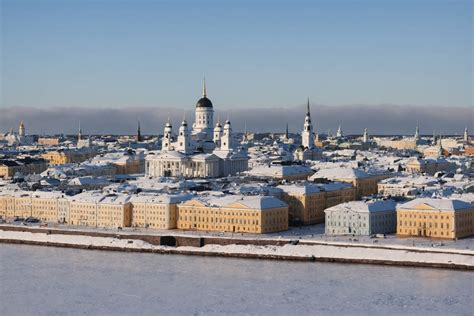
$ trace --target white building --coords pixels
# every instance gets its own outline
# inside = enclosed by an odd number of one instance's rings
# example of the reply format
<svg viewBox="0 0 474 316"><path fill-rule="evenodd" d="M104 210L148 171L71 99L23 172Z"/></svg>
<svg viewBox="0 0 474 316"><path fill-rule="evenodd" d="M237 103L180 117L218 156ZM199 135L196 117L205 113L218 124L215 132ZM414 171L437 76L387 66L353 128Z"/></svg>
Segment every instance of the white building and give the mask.
<svg viewBox="0 0 474 316"><path fill-rule="evenodd" d="M151 153L146 158L146 166L145 171L147 176L156 177L166 176L189 177L219 177L237 174L248 169L248 160L247 153L241 149L237 149L233 143L231 122L227 119L223 128L219 121L213 129L213 106L211 101L207 99L205 81L203 87L203 97L196 103L195 120L191 131L185 118L182 122L176 137L173 133L172 125L169 119L165 126L161 152L156 154Z"/></svg>
<svg viewBox="0 0 474 316"><path fill-rule="evenodd" d="M347 234L360 235L370 235L380 233L394 233L396 230L396 203L392 200L377 200L368 202L362 201L354 201L340 204L329 208L325 210L325 233L329 235L343 235Z"/></svg>

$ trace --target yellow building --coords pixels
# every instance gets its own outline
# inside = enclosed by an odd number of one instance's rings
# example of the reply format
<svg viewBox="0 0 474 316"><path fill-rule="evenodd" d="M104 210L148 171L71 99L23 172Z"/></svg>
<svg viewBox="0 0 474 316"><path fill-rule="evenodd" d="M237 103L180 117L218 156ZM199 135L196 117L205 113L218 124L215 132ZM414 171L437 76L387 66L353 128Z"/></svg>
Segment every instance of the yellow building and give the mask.
<svg viewBox="0 0 474 316"><path fill-rule="evenodd" d="M31 201L32 209L31 216L40 220L49 222L52 221L57 222L59 217L59 213L58 200L64 195L60 192L43 192L37 191L32 193L31 197Z"/></svg>
<svg viewBox="0 0 474 316"><path fill-rule="evenodd" d="M289 222L295 224L301 224L306 225L324 222L325 216L324 210L329 207L342 203L355 200L355 189L350 183L346 183L336 182L338 183L319 184L307 183L304 185L281 185L276 188L283 191L277 196L289 205Z"/></svg>
<svg viewBox="0 0 474 316"><path fill-rule="evenodd" d="M113 166L115 170L114 171L115 174L126 174L143 173L145 170L145 161L143 152L126 151L124 152L117 152L97 155L92 159L92 163L99 164L109 164Z"/></svg>
<svg viewBox="0 0 474 316"><path fill-rule="evenodd" d="M99 201L97 208L97 227L106 227L110 228L125 227L130 227L132 218L132 205L130 202L130 197L126 195L108 195Z"/></svg>
<svg viewBox="0 0 474 316"><path fill-rule="evenodd" d="M6 177L10 178L14 176L18 172L24 174L24 175L29 174L38 174L42 172L47 169L47 164L46 160L38 158L24 157L25 158L5 159L0 159L0 177Z"/></svg>
<svg viewBox="0 0 474 316"><path fill-rule="evenodd" d="M117 195L113 194L104 196L101 192L84 192L70 198L69 209L69 220L68 224L73 225L114 228L121 227L128 227L131 225L132 213L132 206L127 195Z"/></svg>
<svg viewBox="0 0 474 316"><path fill-rule="evenodd" d="M414 150L417 148L419 141L418 141L414 138L393 139L385 138L374 138L374 139L378 146L389 148L392 148L400 150Z"/></svg>
<svg viewBox="0 0 474 316"><path fill-rule="evenodd" d="M14 192L14 204L13 213L10 217L21 217L25 218L33 216L32 215L32 205L31 192L25 191Z"/></svg>
<svg viewBox="0 0 474 316"><path fill-rule="evenodd" d="M190 200L178 205L178 214L177 229L189 230L222 231L232 232L255 233L267 233L279 231L283 231L288 229L288 205L282 201L274 197L266 196L250 196L230 195L223 197L210 197Z"/></svg>
<svg viewBox="0 0 474 316"><path fill-rule="evenodd" d="M5 192L0 192L0 216L5 219L6 218L10 218L14 217L15 203L14 191L7 191Z"/></svg>
<svg viewBox="0 0 474 316"><path fill-rule="evenodd" d="M55 137L39 137L37 142L38 142L39 145L55 146L59 145L60 141L59 138Z"/></svg>
<svg viewBox="0 0 474 316"><path fill-rule="evenodd" d="M474 207L472 204L459 200L427 198L420 198L401 205L397 207L397 235L402 236L411 236L441 238L453 239L465 237L474 235Z"/></svg>
<svg viewBox="0 0 474 316"><path fill-rule="evenodd" d="M451 166L449 162L444 159L440 158L435 158L433 159L412 159L408 160L405 167L407 172L412 173L425 173L433 176L436 172L449 170Z"/></svg>
<svg viewBox="0 0 474 316"><path fill-rule="evenodd" d="M130 200L133 208L132 213L132 219L131 226L135 227L161 229L173 229L177 227L177 204L183 201L190 199L191 195L160 195L152 194L148 195L144 194L140 194L132 197Z"/></svg>
<svg viewBox="0 0 474 316"><path fill-rule="evenodd" d="M251 170L247 172L249 176L255 177L274 178L272 179L293 181L298 180L305 180L315 172L307 166L303 165L289 165L273 164L271 165L260 165L254 166Z"/></svg>
<svg viewBox="0 0 474 316"><path fill-rule="evenodd" d="M22 218L33 217L46 222L51 222L64 221L69 212L68 199L64 196L62 192L22 191L24 190L6 190L0 193L0 216L3 218L11 219L15 217L24 217Z"/></svg>
<svg viewBox="0 0 474 316"><path fill-rule="evenodd" d="M356 190L356 198L359 199L364 196L368 196L370 195L377 194L378 190L378 182L389 177L389 175L375 175L369 174L362 170L348 167L342 167L340 168L332 168L322 169L317 172L308 179L311 181L315 181L317 182L324 179L333 181L337 181L349 183L353 183L352 184Z"/></svg>
<svg viewBox="0 0 474 316"><path fill-rule="evenodd" d="M79 163L84 161L95 156L96 156L96 152L92 150L88 149L61 149L63 150L50 151L41 155L44 159L48 160L50 165L60 165L70 163Z"/></svg>
<svg viewBox="0 0 474 316"><path fill-rule="evenodd" d="M70 201L69 208L69 219L68 224L72 225L85 226L97 226L97 206L98 202L102 199L103 195L101 194L92 194L88 192L85 192L72 197Z"/></svg>

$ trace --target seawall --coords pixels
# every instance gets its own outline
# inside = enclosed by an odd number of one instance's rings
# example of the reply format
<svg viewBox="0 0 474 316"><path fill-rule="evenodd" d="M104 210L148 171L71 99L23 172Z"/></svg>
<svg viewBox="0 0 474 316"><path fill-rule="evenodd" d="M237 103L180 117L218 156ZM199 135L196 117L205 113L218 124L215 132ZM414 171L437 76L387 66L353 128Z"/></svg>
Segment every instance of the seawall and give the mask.
<svg viewBox="0 0 474 316"><path fill-rule="evenodd" d="M178 236L160 235L146 235L123 233L101 232L95 232L75 230L38 228L0 225L0 243L9 243L98 250L190 255L213 256L282 260L330 262L365 264L377 264L386 265L474 270L474 252L469 250L421 248L417 247L387 246L322 242L269 239L260 239L217 237ZM174 242L174 245L166 245Z"/></svg>

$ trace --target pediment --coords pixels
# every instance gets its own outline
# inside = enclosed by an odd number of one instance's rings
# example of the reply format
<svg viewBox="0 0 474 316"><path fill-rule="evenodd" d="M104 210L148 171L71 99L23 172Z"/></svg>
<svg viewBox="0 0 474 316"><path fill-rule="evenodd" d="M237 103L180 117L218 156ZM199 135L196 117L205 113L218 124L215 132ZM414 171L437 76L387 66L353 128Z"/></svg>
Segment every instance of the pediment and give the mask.
<svg viewBox="0 0 474 316"><path fill-rule="evenodd" d="M421 210L432 210L436 209L434 207L429 205L425 203L419 203L421 204L417 204L414 208L414 209Z"/></svg>

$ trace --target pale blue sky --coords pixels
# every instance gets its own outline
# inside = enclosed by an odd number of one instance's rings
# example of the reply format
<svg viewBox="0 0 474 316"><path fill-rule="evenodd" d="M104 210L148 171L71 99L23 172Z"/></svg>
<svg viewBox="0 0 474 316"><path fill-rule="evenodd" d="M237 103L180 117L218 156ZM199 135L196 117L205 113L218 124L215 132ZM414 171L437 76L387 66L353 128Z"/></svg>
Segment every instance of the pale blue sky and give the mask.
<svg viewBox="0 0 474 316"><path fill-rule="evenodd" d="M209 96L220 109L243 107L281 107L302 104L308 96L316 103L329 105L374 104L472 106L472 46L473 34L471 1L214 1L83 1L1 0L1 80L1 107L29 106L38 107L126 107L139 106L192 108L200 94L202 77L206 75Z"/></svg>

